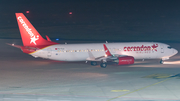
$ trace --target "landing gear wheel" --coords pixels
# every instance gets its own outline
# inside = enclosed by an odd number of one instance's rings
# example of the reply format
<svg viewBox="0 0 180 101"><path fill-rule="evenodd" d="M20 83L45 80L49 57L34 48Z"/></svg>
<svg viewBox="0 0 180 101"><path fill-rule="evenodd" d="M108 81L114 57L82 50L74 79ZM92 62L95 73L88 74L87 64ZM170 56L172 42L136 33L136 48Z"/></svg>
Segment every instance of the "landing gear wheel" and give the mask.
<svg viewBox="0 0 180 101"><path fill-rule="evenodd" d="M95 61L91 61L91 65L94 66L98 65L97 64L97 62Z"/></svg>
<svg viewBox="0 0 180 101"><path fill-rule="evenodd" d="M165 62L162 60L160 60L160 63L163 64Z"/></svg>
<svg viewBox="0 0 180 101"><path fill-rule="evenodd" d="M102 63L99 65L103 68L106 68L107 64L108 63Z"/></svg>

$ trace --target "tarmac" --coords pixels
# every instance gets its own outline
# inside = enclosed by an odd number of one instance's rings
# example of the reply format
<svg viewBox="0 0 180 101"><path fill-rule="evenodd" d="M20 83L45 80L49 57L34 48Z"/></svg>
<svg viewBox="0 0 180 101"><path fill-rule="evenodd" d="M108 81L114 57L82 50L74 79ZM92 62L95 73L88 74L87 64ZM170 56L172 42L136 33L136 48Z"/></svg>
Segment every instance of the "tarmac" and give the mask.
<svg viewBox="0 0 180 101"><path fill-rule="evenodd" d="M35 58L29 55L24 53L19 49L10 46L5 43L9 43L22 44L20 39L0 39L0 47L1 45L0 54L0 101L120 101L124 100L137 101L142 101L146 100L151 101L179 101L180 99L180 53L170 58L170 60L165 61L165 64L160 64L159 61L161 60L136 60L134 65L130 65L116 66L112 65L108 65L107 68L102 68L99 66L91 66L90 63L80 62L67 62L48 60L39 58ZM180 52L180 43L167 43Z"/></svg>

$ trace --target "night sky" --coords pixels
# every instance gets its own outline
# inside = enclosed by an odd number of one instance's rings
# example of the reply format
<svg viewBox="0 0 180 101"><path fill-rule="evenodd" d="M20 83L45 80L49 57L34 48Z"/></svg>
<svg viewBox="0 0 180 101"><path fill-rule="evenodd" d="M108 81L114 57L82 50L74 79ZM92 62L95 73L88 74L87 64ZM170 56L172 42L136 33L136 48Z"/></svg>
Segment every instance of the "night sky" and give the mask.
<svg viewBox="0 0 180 101"><path fill-rule="evenodd" d="M62 40L82 40L119 41L153 41L180 42L180 0L0 0L0 38L20 38L20 36L15 16L15 12L21 12L25 14L25 15L40 33L43 37L47 35L51 38L59 38ZM30 11L27 15L26 11ZM73 14L69 14L70 11Z"/></svg>

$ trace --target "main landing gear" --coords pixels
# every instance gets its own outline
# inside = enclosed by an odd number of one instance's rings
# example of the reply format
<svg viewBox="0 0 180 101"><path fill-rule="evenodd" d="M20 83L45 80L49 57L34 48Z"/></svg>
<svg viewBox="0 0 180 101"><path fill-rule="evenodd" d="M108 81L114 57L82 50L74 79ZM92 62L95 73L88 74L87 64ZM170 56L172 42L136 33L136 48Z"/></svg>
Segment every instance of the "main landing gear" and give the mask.
<svg viewBox="0 0 180 101"><path fill-rule="evenodd" d="M106 62L101 62L100 65L101 68L106 68L107 64ZM91 61L91 65L94 66L98 65L96 61Z"/></svg>
<svg viewBox="0 0 180 101"><path fill-rule="evenodd" d="M95 61L91 61L91 65L94 66L98 65L97 64L97 62Z"/></svg>
<svg viewBox="0 0 180 101"><path fill-rule="evenodd" d="M103 62L99 65L103 68L106 68L107 64L106 62Z"/></svg>

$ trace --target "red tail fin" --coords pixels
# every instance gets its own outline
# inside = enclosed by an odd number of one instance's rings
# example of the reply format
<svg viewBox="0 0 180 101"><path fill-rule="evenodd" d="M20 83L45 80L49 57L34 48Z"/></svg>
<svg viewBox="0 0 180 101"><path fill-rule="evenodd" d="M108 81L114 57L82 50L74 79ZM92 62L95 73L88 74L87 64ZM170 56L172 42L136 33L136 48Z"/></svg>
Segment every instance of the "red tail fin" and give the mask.
<svg viewBox="0 0 180 101"><path fill-rule="evenodd" d="M45 40L38 32L34 27L28 20L24 15L23 13L15 13L16 15L17 20L21 36L23 43L24 46L30 46L49 45L57 44L57 43Z"/></svg>

